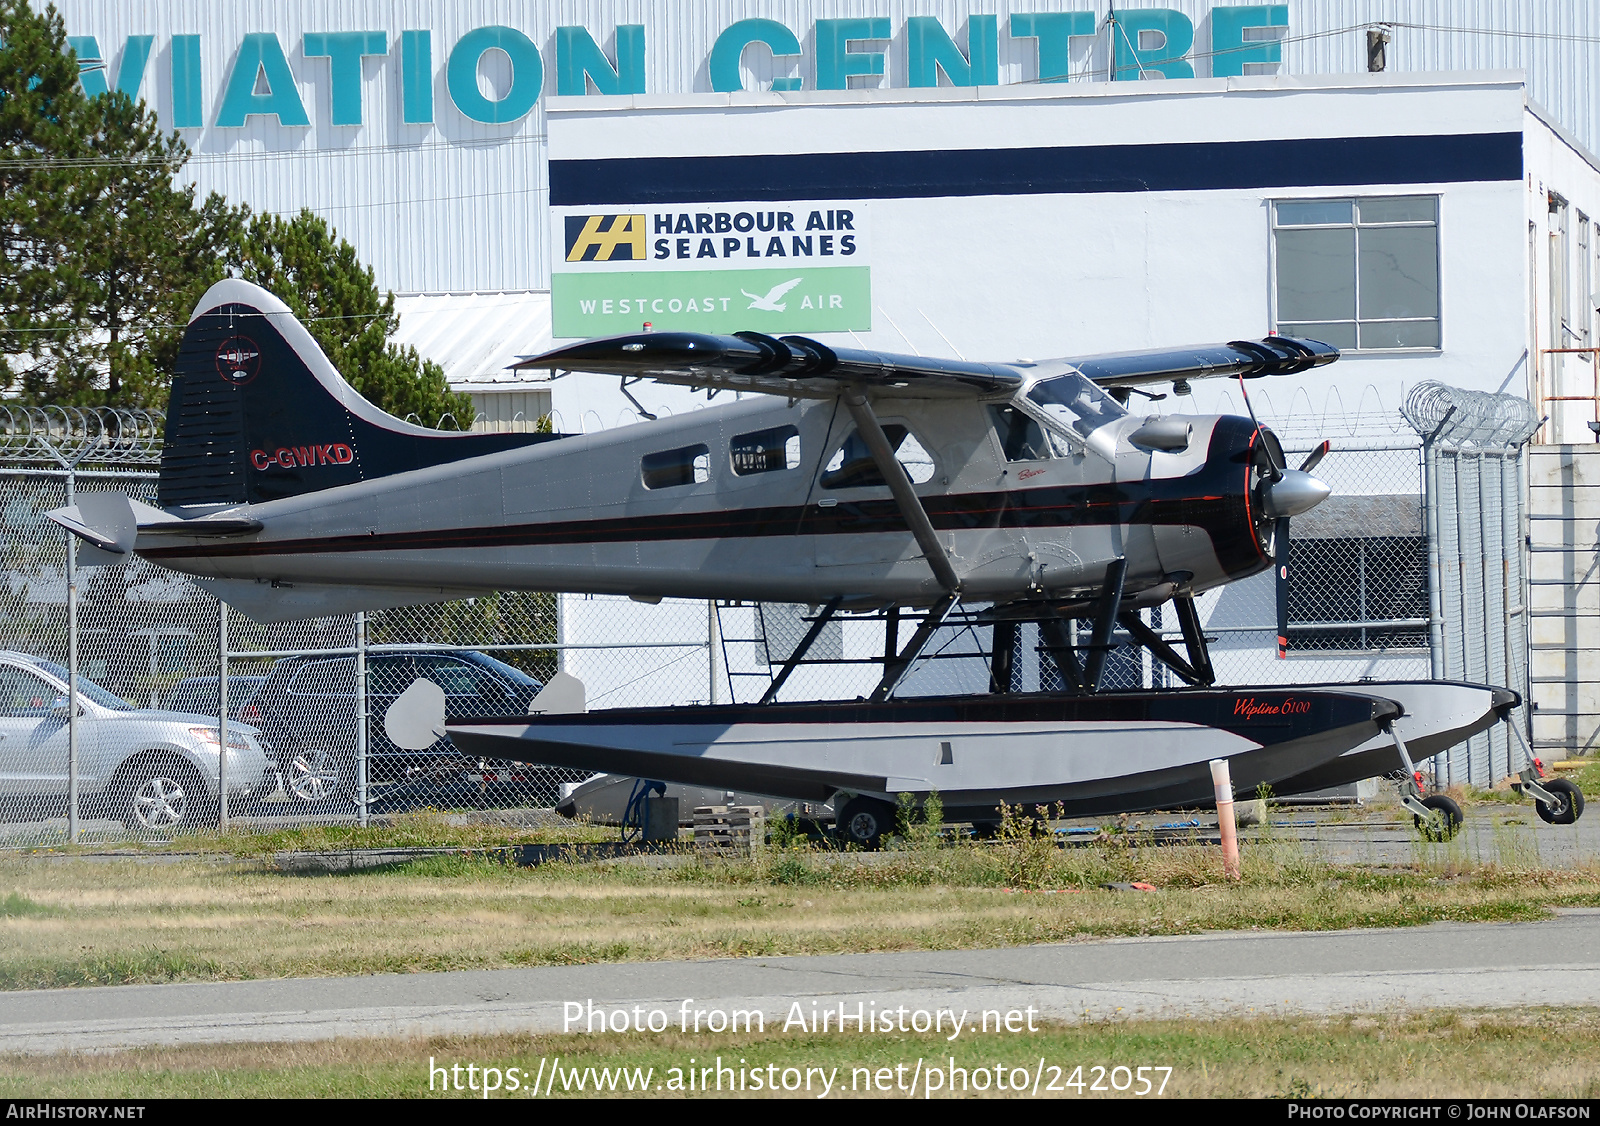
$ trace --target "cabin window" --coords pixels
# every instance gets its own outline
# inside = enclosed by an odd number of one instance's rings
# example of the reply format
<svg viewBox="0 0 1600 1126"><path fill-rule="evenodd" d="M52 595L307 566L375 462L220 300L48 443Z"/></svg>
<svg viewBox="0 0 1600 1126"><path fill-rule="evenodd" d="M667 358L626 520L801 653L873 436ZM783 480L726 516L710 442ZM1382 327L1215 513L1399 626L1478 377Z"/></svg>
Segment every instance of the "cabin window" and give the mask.
<svg viewBox="0 0 1600 1126"><path fill-rule="evenodd" d="M793 424L736 436L729 445L732 469L736 475L750 475L798 468L800 462L800 440L797 428Z"/></svg>
<svg viewBox="0 0 1600 1126"><path fill-rule="evenodd" d="M1272 209L1277 333L1319 340L1347 350L1439 349L1441 342L1439 299L1438 198L1433 196L1277 201Z"/></svg>
<svg viewBox="0 0 1600 1126"><path fill-rule="evenodd" d="M1043 430L1036 420L1013 406L1006 405L989 408L1005 459L1009 461L1046 460L1052 455Z"/></svg>
<svg viewBox="0 0 1600 1126"><path fill-rule="evenodd" d="M1078 373L1073 372L1036 383L1027 393L1027 398L1058 424L1086 440L1097 430L1125 416L1127 412L1095 383Z"/></svg>
<svg viewBox="0 0 1600 1126"><path fill-rule="evenodd" d="M647 489L659 489L707 482L709 478L709 449L704 443L645 455L641 463L642 480Z"/></svg>
<svg viewBox="0 0 1600 1126"><path fill-rule="evenodd" d="M820 483L825 489L835 489L880 486L886 485L865 442L856 431L852 431L824 468ZM886 437L897 459L913 483L919 484L932 479L934 466L932 457L904 424L888 423L882 426Z"/></svg>

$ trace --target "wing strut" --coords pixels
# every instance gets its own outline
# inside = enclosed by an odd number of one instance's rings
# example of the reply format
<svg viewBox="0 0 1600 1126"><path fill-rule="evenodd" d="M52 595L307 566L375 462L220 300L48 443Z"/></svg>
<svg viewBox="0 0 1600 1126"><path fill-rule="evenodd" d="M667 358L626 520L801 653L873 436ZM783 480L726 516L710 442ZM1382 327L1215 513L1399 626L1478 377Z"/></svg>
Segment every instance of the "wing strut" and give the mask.
<svg viewBox="0 0 1600 1126"><path fill-rule="evenodd" d="M883 677L870 698L875 702L888 698L960 599L960 581L905 470L894 457L894 452L865 394L855 386L844 391L842 397L882 477L888 485L903 518L912 532L944 594L928 611L907 646L897 654L886 657Z"/></svg>
<svg viewBox="0 0 1600 1126"><path fill-rule="evenodd" d="M914 535L937 581L946 594L959 596L960 582L904 469L895 458L893 450L865 395L858 389L852 388L843 393L843 399L881 475L889 487L903 518Z"/></svg>

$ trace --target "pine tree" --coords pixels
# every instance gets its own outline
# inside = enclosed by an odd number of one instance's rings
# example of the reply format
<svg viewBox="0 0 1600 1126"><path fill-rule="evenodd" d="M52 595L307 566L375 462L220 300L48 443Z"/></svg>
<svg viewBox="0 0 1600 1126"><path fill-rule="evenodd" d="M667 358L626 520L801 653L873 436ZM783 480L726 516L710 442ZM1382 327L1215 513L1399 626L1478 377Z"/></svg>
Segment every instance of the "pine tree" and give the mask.
<svg viewBox="0 0 1600 1126"><path fill-rule="evenodd" d="M77 62L67 50L64 24L52 7L42 17L31 10L25 0L0 0L0 380L9 389L19 380L36 383L58 377L69 369L73 343L82 334L76 320L78 278L74 253L85 237L83 202L78 191L78 164L85 154L91 114L79 84Z"/></svg>
<svg viewBox="0 0 1600 1126"><path fill-rule="evenodd" d="M238 252L237 273L280 297L307 328L337 369L365 398L394 416L445 429L469 429L474 417L470 396L451 392L440 365L423 360L413 347L401 347L388 341L399 325L392 293L379 293L371 268L362 264L354 247L307 209L291 220L263 213L250 219Z"/></svg>
<svg viewBox="0 0 1600 1126"><path fill-rule="evenodd" d="M240 218L215 194L197 208L193 187L177 188L173 182L190 154L176 133L164 136L149 108L116 91L90 98L84 94L62 21L53 7L36 14L25 0L0 0L0 333L0 384L32 403L164 407L179 330L199 292L223 274L225 249L236 242Z"/></svg>
<svg viewBox="0 0 1600 1126"><path fill-rule="evenodd" d="M392 294L380 295L371 270L361 263L353 247L308 210L289 220L232 207L215 193L197 205L194 188L174 185L190 153L176 133L164 136L149 108L115 91L89 98L83 92L61 18L53 7L37 14L25 0L0 0L0 387L38 403L164 407L184 322L207 286L230 273L255 281L286 300L355 389L387 412L434 426L467 430L473 419L470 397L450 392L441 367L389 342L399 323Z"/></svg>
<svg viewBox="0 0 1600 1126"><path fill-rule="evenodd" d="M76 265L79 322L95 334L75 350L92 363L93 384L56 382L52 388L28 388L29 392L117 406L165 407L172 366L159 363L164 352L175 357L176 326L185 322L199 293L223 275L225 253L237 240L241 219L215 192L198 208L193 185L178 188L173 181L190 154L176 133L163 137L151 112L116 90L89 100L94 127L89 139L91 162L80 174L78 189L84 201L84 224L92 234L78 249Z"/></svg>

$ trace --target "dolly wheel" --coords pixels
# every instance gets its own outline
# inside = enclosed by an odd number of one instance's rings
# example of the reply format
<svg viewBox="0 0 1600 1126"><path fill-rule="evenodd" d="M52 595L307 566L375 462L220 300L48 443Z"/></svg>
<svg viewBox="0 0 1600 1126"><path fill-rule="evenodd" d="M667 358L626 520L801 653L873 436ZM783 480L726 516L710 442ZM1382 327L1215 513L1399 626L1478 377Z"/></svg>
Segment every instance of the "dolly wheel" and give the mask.
<svg viewBox="0 0 1600 1126"><path fill-rule="evenodd" d="M1569 779L1557 778L1542 783L1544 787L1557 801L1552 805L1536 799L1536 811L1542 820L1551 824L1574 824L1584 811L1584 797L1580 788Z"/></svg>
<svg viewBox="0 0 1600 1126"><path fill-rule="evenodd" d="M836 821L838 836L843 844L857 846L868 851L875 851L880 848L883 836L892 830L896 813L895 808L881 801L859 796L850 800L839 814Z"/></svg>
<svg viewBox="0 0 1600 1126"><path fill-rule="evenodd" d="M1455 801L1443 794L1433 794L1422 799L1422 804L1432 811L1432 816L1425 821L1421 815L1414 815L1414 824L1425 840L1432 842L1441 842L1453 839L1459 832L1464 820L1462 810Z"/></svg>

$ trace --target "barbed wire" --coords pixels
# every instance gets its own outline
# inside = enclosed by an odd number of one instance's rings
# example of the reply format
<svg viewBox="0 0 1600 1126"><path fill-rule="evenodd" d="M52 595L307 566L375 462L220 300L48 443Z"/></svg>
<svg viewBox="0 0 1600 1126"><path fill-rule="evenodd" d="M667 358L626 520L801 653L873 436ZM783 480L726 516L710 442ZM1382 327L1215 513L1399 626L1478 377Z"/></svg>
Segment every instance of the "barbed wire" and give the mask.
<svg viewBox="0 0 1600 1126"><path fill-rule="evenodd" d="M1541 424L1530 401L1514 395L1483 392L1452 387L1436 381L1426 381L1412 388L1401 410L1408 423L1427 441L1441 441L1454 445L1472 444L1480 446L1517 446L1528 440Z"/></svg>
<svg viewBox="0 0 1600 1126"><path fill-rule="evenodd" d="M67 464L122 465L153 465L160 461L166 417L164 411L109 408L0 404L0 460L11 462L49 460Z"/></svg>

